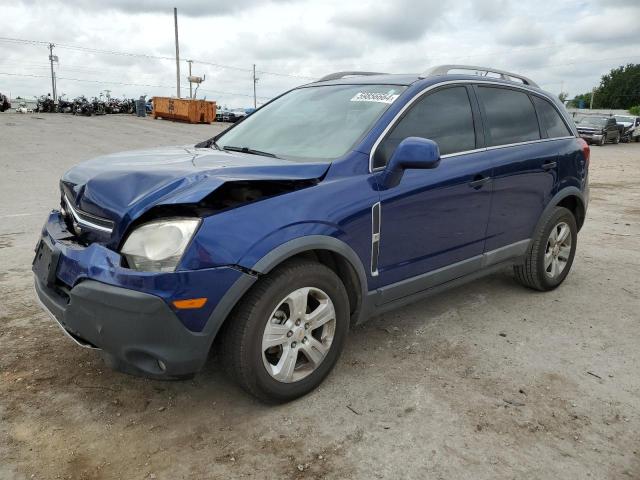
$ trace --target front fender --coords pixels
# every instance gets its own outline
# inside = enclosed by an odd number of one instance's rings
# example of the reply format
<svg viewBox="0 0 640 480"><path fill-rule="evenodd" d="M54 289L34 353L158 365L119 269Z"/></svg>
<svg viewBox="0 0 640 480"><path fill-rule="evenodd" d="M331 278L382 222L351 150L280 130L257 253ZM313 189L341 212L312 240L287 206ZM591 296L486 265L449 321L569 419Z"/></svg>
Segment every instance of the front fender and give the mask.
<svg viewBox="0 0 640 480"><path fill-rule="evenodd" d="M297 254L313 250L320 250L333 252L347 261L357 276L360 290L359 295L360 300L356 312L352 318L353 323L358 323L368 315L368 278L362 260L354 250L345 242L333 236L312 234L293 238L271 249L254 263L255 253L250 254L240 262L258 274L266 274L283 262ZM268 242L254 252L262 251L272 244Z"/></svg>
<svg viewBox="0 0 640 480"><path fill-rule="evenodd" d="M254 255L250 254L241 261L241 266L252 265L250 269L255 272L262 274L268 273L275 267L287 259L305 251L316 250L324 250L331 251L340 255L347 259L357 273L362 286L363 294L367 292L367 276L361 259L351 247L344 242L334 237L325 235L307 235L294 238L283 243L272 249L258 260L254 264L253 259Z"/></svg>

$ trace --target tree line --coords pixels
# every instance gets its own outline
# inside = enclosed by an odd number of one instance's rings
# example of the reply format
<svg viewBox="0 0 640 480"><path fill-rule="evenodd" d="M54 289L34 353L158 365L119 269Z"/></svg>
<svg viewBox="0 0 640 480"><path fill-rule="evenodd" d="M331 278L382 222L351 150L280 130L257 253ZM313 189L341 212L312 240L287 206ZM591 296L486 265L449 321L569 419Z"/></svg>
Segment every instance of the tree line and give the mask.
<svg viewBox="0 0 640 480"><path fill-rule="evenodd" d="M628 65L612 69L609 73L602 76L599 86L595 88L593 92L589 92L576 95L573 99L568 102L567 106L575 108L590 108L592 97L593 94L593 108L597 108L633 110L632 113L636 115L640 115L640 64L626 64Z"/></svg>

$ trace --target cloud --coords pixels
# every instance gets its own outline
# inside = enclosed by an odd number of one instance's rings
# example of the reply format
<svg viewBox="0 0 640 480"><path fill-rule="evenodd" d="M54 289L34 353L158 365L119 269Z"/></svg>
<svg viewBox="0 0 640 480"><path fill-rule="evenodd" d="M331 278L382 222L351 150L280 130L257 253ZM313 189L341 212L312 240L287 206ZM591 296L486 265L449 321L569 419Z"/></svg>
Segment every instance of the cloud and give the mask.
<svg viewBox="0 0 640 480"><path fill-rule="evenodd" d="M567 39L577 43L588 44L613 45L625 42L638 45L640 41L640 1L632 6L613 9L607 9L596 14L586 15L574 22L568 31L567 35Z"/></svg>
<svg viewBox="0 0 640 480"><path fill-rule="evenodd" d="M194 74L207 76L199 92L230 106L246 106L253 103L252 63L258 65L258 96L271 97L314 78L339 70L362 70L396 72L420 72L432 65L458 63L490 66L523 73L556 94L562 86L572 94L589 90L612 68L631 62L640 63L640 0L565 0L536 0L535 4L518 0L463 0L445 3L440 0L396 0L387 3L370 0L208 0L176 2L143 0L137 2L121 0L19 0L3 5L0 21L1 36L57 43L59 89L72 97L82 94L91 97L108 88L115 95L175 95L175 73L172 7L177 3L180 14L181 85L188 88L185 59L194 59ZM47 45L0 42L0 90L15 95L40 95L50 90ZM165 57L169 60L92 52L63 47L68 45Z"/></svg>
<svg viewBox="0 0 640 480"><path fill-rule="evenodd" d="M332 22L336 24L350 27L366 33L371 36L393 41L409 41L419 39L428 31L434 28L442 17L445 11L440 0L397 0L393 2L381 2L361 3L356 7L348 7L337 12L332 18Z"/></svg>
<svg viewBox="0 0 640 480"><path fill-rule="evenodd" d="M180 15L193 16L223 16L251 9L255 7L271 3L287 3L294 0L228 0L224 1L202 0L151 0L70 0L61 1L22 0L23 4L28 7L33 7L44 4L57 4L82 10L101 11L113 11L137 14L160 13L173 14L173 8L177 7Z"/></svg>
<svg viewBox="0 0 640 480"><path fill-rule="evenodd" d="M516 17L507 21L498 33L497 38L500 43L512 46L533 46L538 45L548 37L544 34L543 29L530 18L520 17Z"/></svg>
<svg viewBox="0 0 640 480"><path fill-rule="evenodd" d="M471 0L471 11L475 19L487 22L494 22L507 16L511 11L509 0L485 0L479 1L475 0Z"/></svg>

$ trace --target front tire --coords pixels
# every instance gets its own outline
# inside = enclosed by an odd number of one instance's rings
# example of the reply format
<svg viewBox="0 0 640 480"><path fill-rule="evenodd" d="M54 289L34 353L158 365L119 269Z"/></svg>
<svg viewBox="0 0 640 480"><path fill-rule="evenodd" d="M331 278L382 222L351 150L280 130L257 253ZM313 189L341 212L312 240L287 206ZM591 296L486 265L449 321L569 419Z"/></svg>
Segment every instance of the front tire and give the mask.
<svg viewBox="0 0 640 480"><path fill-rule="evenodd" d="M570 270L574 259L577 242L577 226L573 213L567 209L562 207L555 207L535 236L528 250L523 264L514 266L515 279L524 286L541 291L548 291L556 288L564 281Z"/></svg>
<svg viewBox="0 0 640 480"><path fill-rule="evenodd" d="M223 362L229 375L247 392L268 403L280 403L290 401L304 395L317 387L332 370L343 348L349 328L349 300L343 283L331 269L314 261L295 259L286 262L258 281L245 296L226 321L221 344Z"/></svg>

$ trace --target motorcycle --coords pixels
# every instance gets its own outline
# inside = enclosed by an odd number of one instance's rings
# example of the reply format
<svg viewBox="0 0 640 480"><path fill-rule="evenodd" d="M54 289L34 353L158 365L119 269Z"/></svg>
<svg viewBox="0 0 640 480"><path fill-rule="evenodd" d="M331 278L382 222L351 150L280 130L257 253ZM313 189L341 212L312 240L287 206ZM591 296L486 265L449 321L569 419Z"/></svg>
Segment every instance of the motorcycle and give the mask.
<svg viewBox="0 0 640 480"><path fill-rule="evenodd" d="M115 114L120 113L120 103L118 99L113 98L109 98L105 103L105 113L110 114Z"/></svg>
<svg viewBox="0 0 640 480"><path fill-rule="evenodd" d="M73 111L74 115L80 115L91 116L93 113L93 107L92 103L87 100L85 96L75 97L73 104Z"/></svg>
<svg viewBox="0 0 640 480"><path fill-rule="evenodd" d="M106 112L105 106L105 102L102 100L96 97L94 97L91 102L92 108L93 113L97 115L104 115Z"/></svg>
<svg viewBox="0 0 640 480"><path fill-rule="evenodd" d="M71 113L73 110L73 102L64 99L62 95L58 99L57 113Z"/></svg>
<svg viewBox="0 0 640 480"><path fill-rule="evenodd" d="M123 107L122 113L125 113L132 114L136 113L135 100L133 99L123 99L122 103Z"/></svg>
<svg viewBox="0 0 640 480"><path fill-rule="evenodd" d="M0 112L3 112L11 108L11 104L8 99L6 95L2 94L0 94Z"/></svg>
<svg viewBox="0 0 640 480"><path fill-rule="evenodd" d="M43 95L37 98L37 105L35 111L37 113L54 113L56 110L55 104L50 94L45 95L47 96Z"/></svg>

